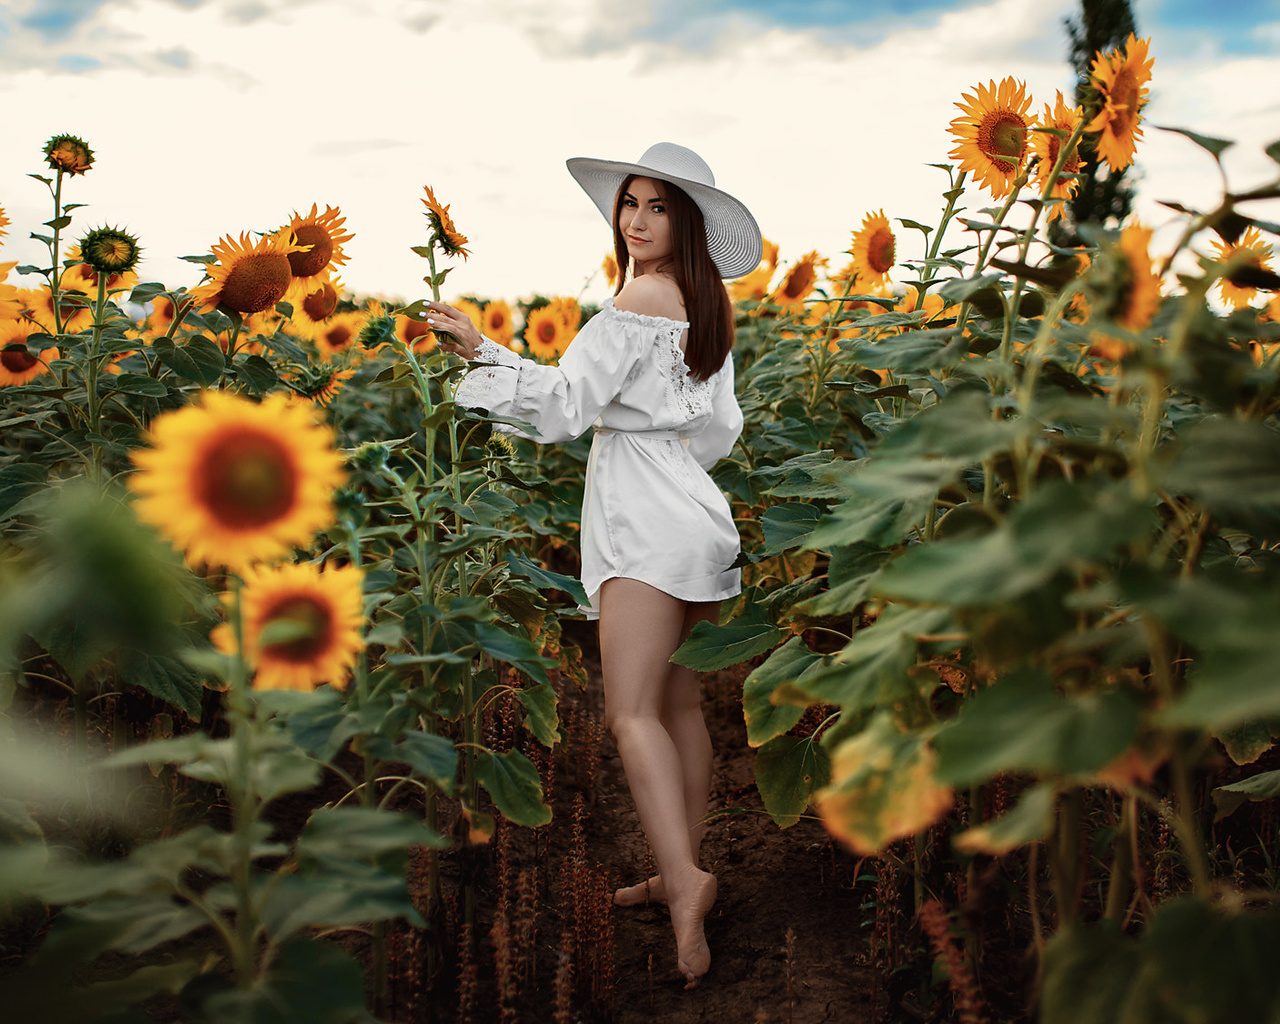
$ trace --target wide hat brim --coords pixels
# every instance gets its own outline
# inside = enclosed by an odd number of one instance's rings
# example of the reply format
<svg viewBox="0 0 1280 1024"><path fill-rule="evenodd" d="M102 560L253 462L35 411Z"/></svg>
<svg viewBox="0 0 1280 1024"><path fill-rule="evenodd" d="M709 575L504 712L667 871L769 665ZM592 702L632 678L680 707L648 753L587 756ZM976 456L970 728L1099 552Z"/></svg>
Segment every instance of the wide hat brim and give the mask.
<svg viewBox="0 0 1280 1024"><path fill-rule="evenodd" d="M702 212L706 227L708 251L722 278L731 279L743 276L759 266L763 251L762 234L753 216L743 203L714 185L714 178L704 161L689 149L669 143L658 143L643 154L638 162L633 163L578 157L566 161L567 168L611 225L618 188L629 175L654 178L676 184L688 194Z"/></svg>

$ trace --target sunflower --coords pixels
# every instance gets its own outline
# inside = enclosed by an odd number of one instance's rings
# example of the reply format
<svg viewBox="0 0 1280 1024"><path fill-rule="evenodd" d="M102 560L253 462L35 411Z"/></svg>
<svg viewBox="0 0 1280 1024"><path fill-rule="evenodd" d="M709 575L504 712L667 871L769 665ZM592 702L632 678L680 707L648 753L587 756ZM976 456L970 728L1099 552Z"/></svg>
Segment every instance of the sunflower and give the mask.
<svg viewBox="0 0 1280 1024"><path fill-rule="evenodd" d="M283 392L270 395L259 404L233 394L205 391L202 402L156 417L148 435L152 448L136 450L131 456L138 469L127 482L138 497L136 513L183 549L190 565L223 566L238 572L258 562L286 557L292 549L310 544L316 532L333 522L332 491L344 482L343 458L333 447L333 431L316 422L306 407L291 402Z"/></svg>
<svg viewBox="0 0 1280 1024"><path fill-rule="evenodd" d="M497 343L510 348L514 338L514 326L511 309L508 303L502 300L491 300L482 308L483 324L482 332L484 336Z"/></svg>
<svg viewBox="0 0 1280 1024"><path fill-rule="evenodd" d="M562 354L568 343L568 332L565 322L553 307L549 305L530 311L527 317L524 333L524 342L529 353L544 362L550 362Z"/></svg>
<svg viewBox="0 0 1280 1024"><path fill-rule="evenodd" d="M288 256L305 248L296 243L288 230L260 237L257 243L252 243L248 233L242 233L238 242L229 235L222 238L212 249L217 262L206 266L207 280L194 290L193 295L201 310L221 306L243 315L270 309L285 296L292 282L292 273Z"/></svg>
<svg viewBox="0 0 1280 1024"><path fill-rule="evenodd" d="M1026 112L1033 101L1025 92L1025 84L1008 77L998 84L992 79L988 86L977 85L974 94L961 94L964 101L955 104L966 115L952 121L948 130L960 140L949 156L959 162L961 169L974 173L979 183L997 199L1006 196L1023 165L1028 143L1027 137L1031 122Z"/></svg>
<svg viewBox="0 0 1280 1024"><path fill-rule="evenodd" d="M316 345L321 354L327 357L350 350L364 326L367 315L357 310L351 310L336 313L316 329L311 339Z"/></svg>
<svg viewBox="0 0 1280 1024"><path fill-rule="evenodd" d="M464 247L469 239L458 231L449 213L449 205L441 204L435 197L431 188L426 185L427 198L421 201L428 207L427 216L432 228L433 238L447 255L455 256L459 255L466 259L471 253Z"/></svg>
<svg viewBox="0 0 1280 1024"><path fill-rule="evenodd" d="M74 135L58 135L49 139L44 148L44 153L49 167L54 170L64 172L72 176L86 173L94 161L94 153L86 143Z"/></svg>
<svg viewBox="0 0 1280 1024"><path fill-rule="evenodd" d="M294 296L292 315L287 322L288 328L301 337L313 340L318 332L327 326L337 311L342 288L341 279L329 279L318 282L308 293Z"/></svg>
<svg viewBox="0 0 1280 1024"><path fill-rule="evenodd" d="M314 563L252 568L245 575L241 599L245 660L254 668L254 689L285 689L309 691L324 683L345 689L357 656L364 646L360 631L363 623L362 571L352 566L324 570ZM236 654L235 632L227 622L212 630L210 640L225 653ZM268 628L280 638L263 640Z"/></svg>
<svg viewBox="0 0 1280 1024"><path fill-rule="evenodd" d="M763 242L762 260L755 270L728 284L731 297L734 302L750 301L762 302L768 293L770 283L778 264L779 246L766 239Z"/></svg>
<svg viewBox="0 0 1280 1024"><path fill-rule="evenodd" d="M320 365L309 365L300 369L287 382L297 395L311 401L317 406L323 407L332 403L347 381L355 374L355 370L334 362L327 362Z"/></svg>
<svg viewBox="0 0 1280 1024"><path fill-rule="evenodd" d="M0 320L15 319L20 318L24 307L22 293L16 286L6 283L8 273L17 265L17 261L0 263Z"/></svg>
<svg viewBox="0 0 1280 1024"><path fill-rule="evenodd" d="M1068 108L1059 89L1056 96L1056 104L1052 112L1046 103L1043 116L1037 123L1038 130L1032 133L1032 144L1037 160L1034 172L1034 180L1042 189L1059 158L1063 144L1075 131L1082 118L1081 108ZM1065 158L1060 174L1046 199L1054 198L1069 199L1076 191L1078 179L1066 176L1078 174L1082 164L1078 146ZM1061 215L1064 203L1054 203L1049 206L1048 221Z"/></svg>
<svg viewBox="0 0 1280 1024"><path fill-rule="evenodd" d="M863 285L871 287L886 284L895 261L895 238L887 219L882 210L865 216L860 230L854 233L850 251L856 276Z"/></svg>
<svg viewBox="0 0 1280 1024"><path fill-rule="evenodd" d="M8 232L6 229L10 226L11 222L7 216L3 206L0 206L0 240L7 236Z"/></svg>
<svg viewBox="0 0 1280 1024"><path fill-rule="evenodd" d="M1114 245L1107 247L1091 267L1087 290L1090 316L1103 318L1128 332L1141 331L1150 325L1159 306L1160 280L1154 269L1148 249L1153 231L1135 220L1125 227ZM1092 331L1090 353L1104 359L1118 361L1133 348L1131 343L1104 330Z"/></svg>
<svg viewBox="0 0 1280 1024"><path fill-rule="evenodd" d="M436 349L438 341L436 334L424 321L402 315L395 315L395 337L406 347L417 353L428 353Z"/></svg>
<svg viewBox="0 0 1280 1024"><path fill-rule="evenodd" d="M1091 69L1091 86L1096 91L1101 108L1084 130L1101 133L1096 142L1097 150L1113 172L1123 170L1132 162L1136 149L1136 140L1142 137L1141 112L1147 100L1149 91L1146 86L1150 79L1154 60L1148 57L1149 39L1138 40L1131 32L1123 52L1097 53Z"/></svg>
<svg viewBox="0 0 1280 1024"><path fill-rule="evenodd" d="M1272 247L1264 241L1257 227L1250 227L1235 244L1214 241L1214 255L1219 262L1226 263L1234 259L1238 271L1247 268L1270 271L1269 258L1272 254ZM1258 289L1244 282L1237 284L1233 279L1238 273L1234 272L1220 279L1219 286L1223 301L1236 309L1248 306L1256 296Z"/></svg>
<svg viewBox="0 0 1280 1024"><path fill-rule="evenodd" d="M569 333L568 337L565 342L566 346L576 333L581 323L582 310L578 300L572 297L558 297L550 300L547 307L554 310L563 322Z"/></svg>
<svg viewBox="0 0 1280 1024"><path fill-rule="evenodd" d="M794 264L774 291L769 297L769 301L785 310L802 308L805 298L812 293L816 284L818 268L827 266L828 261L815 251L811 251Z"/></svg>
<svg viewBox="0 0 1280 1024"><path fill-rule="evenodd" d="M298 246L310 246L309 250L290 253L288 259L293 280L288 293L291 302L295 305L317 289L328 277L332 269L347 262L347 257L342 246L353 238L354 234L341 230L346 221L338 208L327 206L324 214L318 214L318 206L314 202L310 213L302 216L295 211L290 222L282 231L292 233Z"/></svg>
<svg viewBox="0 0 1280 1024"><path fill-rule="evenodd" d="M904 294L895 306L895 312L908 313L923 311L924 315L922 325L926 325L937 318L954 313L957 309L955 305L948 307L944 300L939 294L931 292L926 294L921 302L918 289L910 285L906 285Z"/></svg>
<svg viewBox="0 0 1280 1024"><path fill-rule="evenodd" d="M0 387L26 384L42 374L50 371L50 363L61 355L58 348L49 348L35 352L28 344L29 335L45 332L43 328L29 320L19 319L0 320Z"/></svg>
<svg viewBox="0 0 1280 1024"><path fill-rule="evenodd" d="M605 273L608 287L614 288L619 276L619 269L616 257L613 252L609 252L605 256L601 266Z"/></svg>
<svg viewBox="0 0 1280 1024"><path fill-rule="evenodd" d="M59 312L62 322L62 333L75 334L89 329L93 323L93 313L87 294L76 289L64 289L59 292ZM19 294L29 317L50 335L58 332L54 310L53 293L47 285L36 289L20 289Z"/></svg>

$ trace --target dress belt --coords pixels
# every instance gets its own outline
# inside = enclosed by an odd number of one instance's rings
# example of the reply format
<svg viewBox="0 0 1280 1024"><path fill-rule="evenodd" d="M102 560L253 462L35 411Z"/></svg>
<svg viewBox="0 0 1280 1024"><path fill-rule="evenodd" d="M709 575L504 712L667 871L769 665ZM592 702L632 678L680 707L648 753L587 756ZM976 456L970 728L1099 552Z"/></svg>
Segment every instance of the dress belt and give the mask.
<svg viewBox="0 0 1280 1024"><path fill-rule="evenodd" d="M686 439L678 430L664 429L636 430L618 430L597 426L593 428L596 435L620 434L625 436L642 440L675 441L682 441Z"/></svg>

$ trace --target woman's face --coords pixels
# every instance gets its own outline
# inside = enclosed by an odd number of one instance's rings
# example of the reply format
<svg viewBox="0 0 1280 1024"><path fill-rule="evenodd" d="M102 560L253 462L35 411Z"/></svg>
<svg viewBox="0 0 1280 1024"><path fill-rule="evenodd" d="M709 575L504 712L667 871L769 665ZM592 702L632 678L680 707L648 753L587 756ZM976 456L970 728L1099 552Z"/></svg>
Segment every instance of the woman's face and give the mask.
<svg viewBox="0 0 1280 1024"><path fill-rule="evenodd" d="M631 181L625 190L619 214L619 226L627 244L627 249L641 269L673 255L672 231L666 204L653 179L638 177Z"/></svg>

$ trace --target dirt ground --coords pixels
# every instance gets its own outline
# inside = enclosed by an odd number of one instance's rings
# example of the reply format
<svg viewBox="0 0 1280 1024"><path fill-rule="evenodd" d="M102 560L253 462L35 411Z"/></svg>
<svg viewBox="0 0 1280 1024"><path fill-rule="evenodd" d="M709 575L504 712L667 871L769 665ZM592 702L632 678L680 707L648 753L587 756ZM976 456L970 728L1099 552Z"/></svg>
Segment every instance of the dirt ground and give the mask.
<svg viewBox="0 0 1280 1024"><path fill-rule="evenodd" d="M591 656L594 630L570 637L587 652L590 681L585 693L562 684L560 716L570 737L566 748L539 762L556 818L541 829L505 828L485 847L443 854L446 887L475 868L477 893L474 954L425 992L411 958L403 961L384 1018L402 1024L424 1020L488 1022L762 1022L868 1024L880 1018L878 977L871 963L870 882L854 884L856 860L831 841L819 822L806 819L783 831L765 813L753 780L754 751L747 746L740 699L743 670L711 674L704 679L705 707L716 755L711 819L703 846L701 865L719 878L719 898L705 925L713 965L696 990L686 992L676 968L674 942L666 909L659 904L619 909L608 898L615 887L647 878L653 868L614 747L602 728L599 675ZM461 940L461 912L451 905L450 934ZM521 748L538 757L533 744L520 739Z"/></svg>

